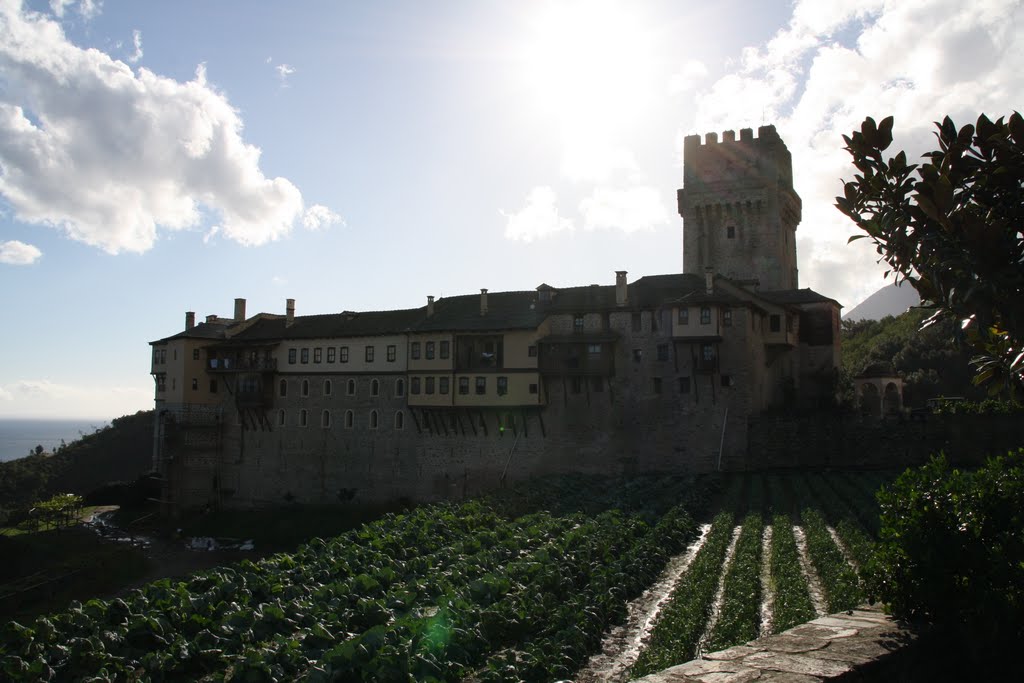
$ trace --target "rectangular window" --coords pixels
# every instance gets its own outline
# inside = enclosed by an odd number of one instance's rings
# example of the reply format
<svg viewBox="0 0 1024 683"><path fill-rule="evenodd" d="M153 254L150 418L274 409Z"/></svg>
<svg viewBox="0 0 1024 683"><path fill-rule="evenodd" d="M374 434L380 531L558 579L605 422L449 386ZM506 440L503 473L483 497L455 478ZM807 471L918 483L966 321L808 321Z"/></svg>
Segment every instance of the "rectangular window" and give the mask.
<svg viewBox="0 0 1024 683"><path fill-rule="evenodd" d="M642 331L642 318L640 312L634 312L631 317L632 331L634 332L638 332Z"/></svg>
<svg viewBox="0 0 1024 683"><path fill-rule="evenodd" d="M429 360L435 358L435 344L432 340L425 343L425 358Z"/></svg>
<svg viewBox="0 0 1024 683"><path fill-rule="evenodd" d="M529 345L528 348L528 357L536 358L538 354L538 347L535 345Z"/></svg>
<svg viewBox="0 0 1024 683"><path fill-rule="evenodd" d="M166 375L161 373L156 375L156 391L161 392L166 391Z"/></svg>
<svg viewBox="0 0 1024 683"><path fill-rule="evenodd" d="M194 349L192 355L192 357L194 361L198 361L200 358L200 350L198 349Z"/></svg>
<svg viewBox="0 0 1024 683"><path fill-rule="evenodd" d="M459 395L469 395L469 377L459 377Z"/></svg>
<svg viewBox="0 0 1024 683"><path fill-rule="evenodd" d="M735 239L736 235L736 230L735 226L728 226L727 229L727 239Z"/></svg>
<svg viewBox="0 0 1024 683"><path fill-rule="evenodd" d="M690 376L685 376L683 377L679 377L679 392L682 394L689 394L691 389L690 388Z"/></svg>
<svg viewBox="0 0 1024 683"><path fill-rule="evenodd" d="M309 364L309 348L302 348L300 352L300 362L303 364Z"/></svg>
<svg viewBox="0 0 1024 683"><path fill-rule="evenodd" d="M499 376L497 379L497 395L506 395L508 392L508 378L504 376Z"/></svg>
<svg viewBox="0 0 1024 683"><path fill-rule="evenodd" d="M340 363L347 363L349 360L349 350L347 346L343 346L339 348Z"/></svg>
<svg viewBox="0 0 1024 683"><path fill-rule="evenodd" d="M218 390L217 379L211 379L209 385L209 390L211 394L216 394Z"/></svg>
<svg viewBox="0 0 1024 683"><path fill-rule="evenodd" d="M425 394L434 394L435 384L435 378L431 376L425 378Z"/></svg>
<svg viewBox="0 0 1024 683"><path fill-rule="evenodd" d="M313 363L322 363L322 347L316 347L313 351Z"/></svg>
<svg viewBox="0 0 1024 683"><path fill-rule="evenodd" d="M781 320L780 315L774 314L769 317L770 325L770 332L781 332Z"/></svg>
<svg viewBox="0 0 1024 683"><path fill-rule="evenodd" d="M731 387L733 384L732 379L730 375L721 375L721 386L726 387Z"/></svg>
<svg viewBox="0 0 1024 683"><path fill-rule="evenodd" d="M654 377L652 380L652 390L654 394L662 394L662 378L658 377Z"/></svg>
<svg viewBox="0 0 1024 683"><path fill-rule="evenodd" d="M486 394L486 377L479 376L475 378L475 393L478 395L482 395Z"/></svg>
<svg viewBox="0 0 1024 683"><path fill-rule="evenodd" d="M588 344L587 349L588 355L595 356L601 356L601 344Z"/></svg>
<svg viewBox="0 0 1024 683"><path fill-rule="evenodd" d="M684 307L678 310L678 323L681 325L689 325L689 309Z"/></svg>
<svg viewBox="0 0 1024 683"><path fill-rule="evenodd" d="M419 395L421 390L421 377L411 377L411 393L414 395Z"/></svg>
<svg viewBox="0 0 1024 683"><path fill-rule="evenodd" d="M397 355L397 349L396 345L388 345L386 351L386 356L387 362L395 362Z"/></svg>
<svg viewBox="0 0 1024 683"><path fill-rule="evenodd" d="M410 346L410 355L411 359L416 360L420 359L421 355L421 342L412 342Z"/></svg>
<svg viewBox="0 0 1024 683"><path fill-rule="evenodd" d="M642 349L637 348L632 350L632 355L633 361L638 363L642 362L643 356Z"/></svg>
<svg viewBox="0 0 1024 683"><path fill-rule="evenodd" d="M439 355L441 359L448 359L450 356L450 342L446 340L440 341Z"/></svg>
<svg viewBox="0 0 1024 683"><path fill-rule="evenodd" d="M445 376L439 378L439 393L443 395L449 394L450 388L450 378Z"/></svg>
<svg viewBox="0 0 1024 683"><path fill-rule="evenodd" d="M365 361L369 363L374 361L374 346L369 345L365 347Z"/></svg>
<svg viewBox="0 0 1024 683"><path fill-rule="evenodd" d="M575 333L582 333L584 330L584 316L580 314L574 316L573 324L573 328Z"/></svg>
<svg viewBox="0 0 1024 683"><path fill-rule="evenodd" d="M659 327L659 315L657 311L651 311L651 324L652 332L658 331Z"/></svg>
<svg viewBox="0 0 1024 683"><path fill-rule="evenodd" d="M334 363L336 360L336 348L332 346L333 347L328 347L327 352L327 363Z"/></svg>
<svg viewBox="0 0 1024 683"><path fill-rule="evenodd" d="M198 378L192 378L191 387L193 391L199 390L198 389Z"/></svg>
<svg viewBox="0 0 1024 683"><path fill-rule="evenodd" d="M659 344L657 347L657 357L659 361L669 361L669 348L668 344Z"/></svg>
<svg viewBox="0 0 1024 683"><path fill-rule="evenodd" d="M295 364L297 356L297 350L293 348L288 350L288 364Z"/></svg>
<svg viewBox="0 0 1024 683"><path fill-rule="evenodd" d="M709 362L714 360L715 356L715 347L711 344L702 344L702 358L705 362Z"/></svg>
<svg viewBox="0 0 1024 683"><path fill-rule="evenodd" d="M724 308L722 314L722 318L723 326L732 326L732 311L728 308Z"/></svg>
<svg viewBox="0 0 1024 683"><path fill-rule="evenodd" d="M700 324L706 325L711 323L711 309L707 306L703 306L700 310Z"/></svg>
<svg viewBox="0 0 1024 683"><path fill-rule="evenodd" d="M532 384L529 384L529 393L535 395L538 393L538 384L534 383L530 383Z"/></svg>

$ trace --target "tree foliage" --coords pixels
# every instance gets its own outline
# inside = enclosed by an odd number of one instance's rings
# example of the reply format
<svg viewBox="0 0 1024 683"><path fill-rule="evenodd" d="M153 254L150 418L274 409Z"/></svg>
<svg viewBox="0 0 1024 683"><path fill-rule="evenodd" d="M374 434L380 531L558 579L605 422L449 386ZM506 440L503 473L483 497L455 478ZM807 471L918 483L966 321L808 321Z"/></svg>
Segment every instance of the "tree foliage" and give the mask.
<svg viewBox="0 0 1024 683"><path fill-rule="evenodd" d="M961 320L970 340L981 354L975 361L978 381L992 381L993 388L1019 388L1024 368L1024 238L1024 118L1018 113L992 121L982 113L975 124L958 128L949 117L936 124L939 149L924 154L922 164L909 164L903 150L887 159L884 154L892 142L893 117L888 117L877 123L870 117L844 141L858 171L853 181L844 182L844 195L836 198L836 206L866 233L849 239L871 238L898 281L908 280L926 301L936 304L940 313Z"/></svg>

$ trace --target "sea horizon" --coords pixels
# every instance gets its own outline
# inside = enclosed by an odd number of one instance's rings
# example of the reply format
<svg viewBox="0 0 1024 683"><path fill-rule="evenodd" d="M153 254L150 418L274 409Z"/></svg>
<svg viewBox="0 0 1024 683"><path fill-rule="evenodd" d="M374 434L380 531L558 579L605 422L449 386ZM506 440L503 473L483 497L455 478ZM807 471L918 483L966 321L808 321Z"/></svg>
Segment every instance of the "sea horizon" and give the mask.
<svg viewBox="0 0 1024 683"><path fill-rule="evenodd" d="M41 445L45 452L52 452L60 446L62 440L66 445L111 424L111 418L60 418L38 417L0 417L0 463L28 456L30 450Z"/></svg>

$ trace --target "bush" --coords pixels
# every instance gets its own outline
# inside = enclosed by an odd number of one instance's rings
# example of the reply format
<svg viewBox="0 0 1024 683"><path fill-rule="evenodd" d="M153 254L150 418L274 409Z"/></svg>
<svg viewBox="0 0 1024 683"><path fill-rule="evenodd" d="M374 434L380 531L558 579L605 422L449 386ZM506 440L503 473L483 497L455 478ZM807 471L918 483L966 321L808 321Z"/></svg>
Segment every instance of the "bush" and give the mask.
<svg viewBox="0 0 1024 683"><path fill-rule="evenodd" d="M985 466L974 471L951 470L943 454L920 468L906 471L888 488L884 488L877 494L881 507L880 539L873 557L865 568L865 581L872 600L882 599L897 617L930 620L943 631L961 639L975 659L1000 647L1024 642L1024 448L1006 455L989 460Z"/></svg>

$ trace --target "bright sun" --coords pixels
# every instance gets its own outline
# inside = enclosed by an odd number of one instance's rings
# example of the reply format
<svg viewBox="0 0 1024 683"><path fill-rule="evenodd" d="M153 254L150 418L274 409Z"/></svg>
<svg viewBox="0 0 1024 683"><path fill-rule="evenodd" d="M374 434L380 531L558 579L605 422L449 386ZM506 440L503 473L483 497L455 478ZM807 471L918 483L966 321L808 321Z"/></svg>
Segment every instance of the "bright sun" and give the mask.
<svg viewBox="0 0 1024 683"><path fill-rule="evenodd" d="M546 3L534 19L532 36L526 50L527 77L540 105L575 125L585 120L613 130L637 123L637 118L649 101L653 62L650 37L641 25L634 6L603 0L584 2L576 1Z"/></svg>

